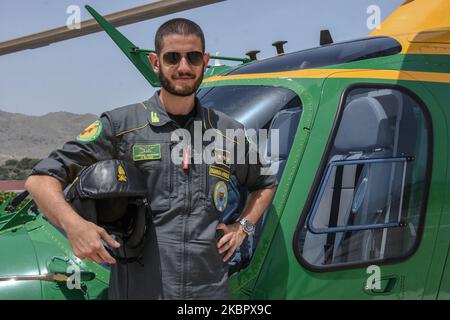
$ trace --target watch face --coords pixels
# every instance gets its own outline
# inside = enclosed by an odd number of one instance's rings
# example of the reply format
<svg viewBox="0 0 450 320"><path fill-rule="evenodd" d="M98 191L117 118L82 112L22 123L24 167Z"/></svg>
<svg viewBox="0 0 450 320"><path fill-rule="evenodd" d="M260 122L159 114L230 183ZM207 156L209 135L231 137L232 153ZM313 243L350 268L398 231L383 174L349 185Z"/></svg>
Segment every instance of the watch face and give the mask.
<svg viewBox="0 0 450 320"><path fill-rule="evenodd" d="M253 224L250 222L246 220L245 222L244 220L244 225L243 225L246 232L251 233L253 232L254 228Z"/></svg>

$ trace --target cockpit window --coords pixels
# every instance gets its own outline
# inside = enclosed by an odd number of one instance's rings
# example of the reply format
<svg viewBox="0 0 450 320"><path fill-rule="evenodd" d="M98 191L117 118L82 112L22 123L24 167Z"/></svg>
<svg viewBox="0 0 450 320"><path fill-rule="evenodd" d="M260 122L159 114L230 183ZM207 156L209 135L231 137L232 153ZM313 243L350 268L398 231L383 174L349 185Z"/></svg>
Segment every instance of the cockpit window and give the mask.
<svg viewBox="0 0 450 320"><path fill-rule="evenodd" d="M215 109L224 113L242 123L248 129L260 129L267 126L276 113L283 109L294 107L301 107L301 103L299 98L293 91L284 88L263 86L219 86L221 87L205 88L199 90L198 95L203 107Z"/></svg>
<svg viewBox="0 0 450 320"><path fill-rule="evenodd" d="M229 75L259 73L264 73L290 71L295 70L316 68L362 60L391 55L401 52L401 45L396 40L386 37L376 37L374 38L364 39L348 42L344 42L301 51L271 58L243 66L230 72Z"/></svg>
<svg viewBox="0 0 450 320"><path fill-rule="evenodd" d="M270 163L279 181L282 175L293 143L303 110L301 100L295 92L285 88L262 86L220 86L209 88L203 88L197 93L203 107L212 108L222 112L240 122L248 129L268 129L268 139L262 153ZM265 220L270 209L270 205L257 223L255 234L247 237L228 262L230 275L237 272L248 265L252 257L260 237ZM248 192L244 186L240 186L235 179L231 178L228 190L228 204L221 221L226 224L234 223L239 217L246 203ZM277 145L277 152L271 149ZM275 130L278 134L272 135Z"/></svg>

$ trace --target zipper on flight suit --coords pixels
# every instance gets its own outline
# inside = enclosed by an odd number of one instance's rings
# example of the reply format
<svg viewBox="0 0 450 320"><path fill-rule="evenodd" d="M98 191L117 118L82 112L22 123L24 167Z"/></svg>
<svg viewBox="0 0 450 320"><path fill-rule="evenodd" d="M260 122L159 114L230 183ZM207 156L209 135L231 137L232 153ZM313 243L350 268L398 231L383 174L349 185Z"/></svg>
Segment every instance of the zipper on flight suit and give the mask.
<svg viewBox="0 0 450 320"><path fill-rule="evenodd" d="M182 275L183 273L182 282L182 299L186 299L186 289L187 281L186 276L188 271L187 268L187 262L189 259L185 256L190 253L186 250L187 240L188 242L187 232L190 213L191 207L191 192L190 188L191 178L191 166L189 166L186 174L187 174L188 181L186 191L187 189L187 196L188 201L186 214L183 215L183 231L184 237L183 246L183 270Z"/></svg>
<svg viewBox="0 0 450 320"><path fill-rule="evenodd" d="M194 150L192 145L193 143L192 139L191 139L189 147L189 157L188 159L190 163L189 162L188 168L186 173L187 175L188 181L186 190L187 194L188 204L186 210L187 208L187 215L189 215L191 210L191 203L192 199L190 187L191 179L191 168L193 164L192 158ZM184 127L182 128L189 131L190 134L190 132L189 127L193 120L193 117L186 122Z"/></svg>
<svg viewBox="0 0 450 320"><path fill-rule="evenodd" d="M186 262L186 239L187 241L186 232L186 215L182 213L183 225L182 231L183 233L183 243L182 262L183 270L181 273L181 282L180 299L185 299L185 284L186 278L185 280L186 266L185 268ZM177 129L185 129L185 127L182 128L179 124L174 121L169 122ZM170 151L172 151L173 144L174 145L178 143L176 142L171 142L170 145ZM189 185L188 185L186 189L187 192L189 192ZM185 208L189 208L191 204L188 204ZM172 190L172 185L170 187ZM188 184L189 184L189 180L188 179Z"/></svg>
<svg viewBox="0 0 450 320"><path fill-rule="evenodd" d="M169 144L169 179L170 181L169 186L170 192L170 196L172 196L173 190L173 184L176 176L175 171L173 166L171 157L172 153L173 146L177 143L173 141L172 140Z"/></svg>
<svg viewBox="0 0 450 320"><path fill-rule="evenodd" d="M192 153L193 155L192 141L190 141L191 146L190 144L189 148L190 152L188 160L190 162L188 166L187 172L184 173L188 176L187 177L186 192L187 206L185 206L186 212L183 216L183 253L182 266L183 266L181 286L181 299L186 299L187 271L187 261L189 260L186 256L187 253L186 246L188 238L187 235L188 224L191 208L191 203L192 199L190 187L191 181ZM183 129L187 129L192 121L190 118L186 123Z"/></svg>
<svg viewBox="0 0 450 320"><path fill-rule="evenodd" d="M191 138L189 149L189 164L187 172L188 183L187 184L187 196L188 202L187 211L185 217L186 221L185 219L184 246L185 246L184 251L184 256L186 259L186 253L189 254L189 251L186 251L187 240L187 234L186 229L189 229L189 218L192 208L192 196L191 191L192 175L193 157L194 153L193 142ZM189 261L188 257L184 262L183 265L183 299L186 299L186 292L188 268L186 261ZM184 127L185 129L189 128L189 127L194 120L192 118L187 121ZM191 131L188 129L189 133ZM193 138L193 136L190 137Z"/></svg>
<svg viewBox="0 0 450 320"><path fill-rule="evenodd" d="M192 199L191 189L192 175L193 157L194 151L192 138L189 147L189 158L188 156L189 163L188 168L186 174L187 174L186 197L187 201L186 212L183 216L183 236L184 234L183 243L183 259L182 264L183 264L181 296L182 299L186 299L186 291L187 281L186 277L187 271L187 264L186 261L190 260L186 258L186 245L188 240L187 235L188 224L190 213L192 209ZM188 130L190 134L192 132L188 129L194 118L190 118L185 124L183 128ZM177 123L176 126L180 127Z"/></svg>

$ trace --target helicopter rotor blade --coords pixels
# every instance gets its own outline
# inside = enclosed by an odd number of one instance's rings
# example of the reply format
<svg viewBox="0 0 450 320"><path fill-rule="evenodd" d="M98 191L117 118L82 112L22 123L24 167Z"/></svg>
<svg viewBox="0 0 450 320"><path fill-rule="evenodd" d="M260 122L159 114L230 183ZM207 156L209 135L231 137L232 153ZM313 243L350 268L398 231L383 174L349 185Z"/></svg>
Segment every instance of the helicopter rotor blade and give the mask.
<svg viewBox="0 0 450 320"><path fill-rule="evenodd" d="M64 26L22 37L2 42L0 42L0 56L28 49L32 49L42 47L57 42L79 37L98 32L103 30L94 19L89 19L81 22L79 29L70 29L66 26ZM166 15L215 3L224 1L226 0L164 0L129 9L106 15L105 17L113 26L117 27L134 23Z"/></svg>

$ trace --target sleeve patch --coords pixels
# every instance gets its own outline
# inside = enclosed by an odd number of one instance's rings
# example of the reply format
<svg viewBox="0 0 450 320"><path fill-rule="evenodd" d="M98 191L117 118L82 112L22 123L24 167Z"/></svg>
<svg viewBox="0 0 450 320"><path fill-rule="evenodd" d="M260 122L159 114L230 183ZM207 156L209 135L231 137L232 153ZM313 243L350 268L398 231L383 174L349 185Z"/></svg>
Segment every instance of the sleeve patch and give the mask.
<svg viewBox="0 0 450 320"><path fill-rule="evenodd" d="M94 141L98 138L101 133L103 128L103 123L99 120L97 120L94 122L81 132L76 138L77 141L84 142L89 142Z"/></svg>

